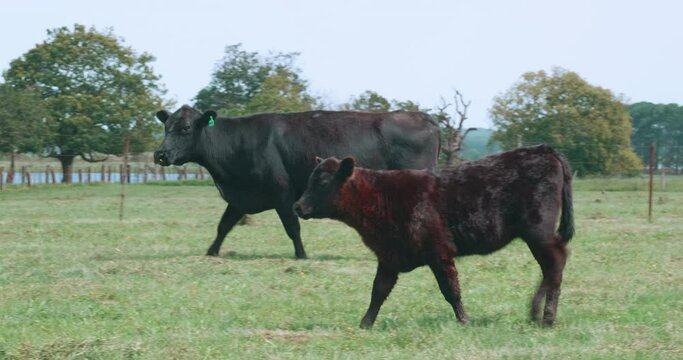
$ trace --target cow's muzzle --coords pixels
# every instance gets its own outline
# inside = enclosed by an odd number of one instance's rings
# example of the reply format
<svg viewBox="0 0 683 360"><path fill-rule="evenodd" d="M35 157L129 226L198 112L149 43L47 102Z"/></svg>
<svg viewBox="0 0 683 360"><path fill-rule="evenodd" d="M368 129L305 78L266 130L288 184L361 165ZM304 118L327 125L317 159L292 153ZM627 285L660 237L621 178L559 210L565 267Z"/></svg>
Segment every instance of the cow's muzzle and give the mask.
<svg viewBox="0 0 683 360"><path fill-rule="evenodd" d="M169 166L170 164L169 159L168 161L168 156L165 151L159 150L158 150L154 152L154 163L158 164L162 166Z"/></svg>
<svg viewBox="0 0 683 360"><path fill-rule="evenodd" d="M310 219L311 217L311 212L312 212L310 207L306 206L300 202L295 202L293 206L293 211L300 217L304 219Z"/></svg>

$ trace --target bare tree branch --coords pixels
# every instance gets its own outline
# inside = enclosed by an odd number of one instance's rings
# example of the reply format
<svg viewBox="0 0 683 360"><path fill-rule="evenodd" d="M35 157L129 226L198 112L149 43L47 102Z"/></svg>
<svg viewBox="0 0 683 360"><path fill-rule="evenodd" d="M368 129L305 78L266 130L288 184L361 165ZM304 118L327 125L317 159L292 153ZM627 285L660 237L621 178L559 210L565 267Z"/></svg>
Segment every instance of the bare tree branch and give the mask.
<svg viewBox="0 0 683 360"><path fill-rule="evenodd" d="M442 151L445 156L447 165L454 165L461 160L457 155L462 148L463 141L469 132L477 130L477 128L469 128L463 132L464 121L468 119L467 111L472 101L465 101L462 94L459 90L454 89L455 94L453 99L454 103L448 103L442 98L441 100L442 104L437 107L439 120L443 127L443 142ZM459 118L455 119L446 113L446 109L451 105L455 105L455 112ZM455 126L457 123L457 129Z"/></svg>

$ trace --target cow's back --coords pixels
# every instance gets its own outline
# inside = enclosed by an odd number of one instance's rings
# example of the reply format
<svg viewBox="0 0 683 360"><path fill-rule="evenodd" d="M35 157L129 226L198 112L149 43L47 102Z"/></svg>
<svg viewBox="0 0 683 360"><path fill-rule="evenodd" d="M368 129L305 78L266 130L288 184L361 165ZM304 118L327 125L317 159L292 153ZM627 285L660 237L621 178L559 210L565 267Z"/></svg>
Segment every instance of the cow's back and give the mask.
<svg viewBox="0 0 683 360"><path fill-rule="evenodd" d="M253 118L271 128L271 139L289 176L299 195L303 192L309 175L315 165L315 158L335 157L340 158L352 156L360 166L375 169L432 169L436 164L440 145L438 127L427 114L416 112L368 113L363 112L310 111L298 113L268 114L270 117Z"/></svg>
<svg viewBox="0 0 683 360"><path fill-rule="evenodd" d="M534 224L536 218L540 219L538 211L547 211L559 213L562 181L562 168L551 147L545 146L523 148L494 155L475 161L467 162L458 167L443 169L439 174L441 184L440 189L441 205L459 249L459 255L466 255L472 253L489 253L499 249L515 237L525 236L525 230Z"/></svg>

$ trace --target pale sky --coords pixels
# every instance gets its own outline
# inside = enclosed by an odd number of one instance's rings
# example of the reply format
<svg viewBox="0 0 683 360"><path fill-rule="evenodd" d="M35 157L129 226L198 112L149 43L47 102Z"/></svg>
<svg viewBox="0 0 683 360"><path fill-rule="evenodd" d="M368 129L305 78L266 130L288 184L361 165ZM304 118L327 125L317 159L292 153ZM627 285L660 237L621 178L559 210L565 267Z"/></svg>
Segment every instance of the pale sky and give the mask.
<svg viewBox="0 0 683 360"><path fill-rule="evenodd" d="M222 57L225 45L241 43L246 51L301 52L298 63L313 93L336 105L366 90L373 90L390 99L413 100L426 107L434 107L442 97L451 98L456 87L471 101L469 126L492 127L488 112L494 97L508 89L527 71L549 70L555 65L577 72L590 83L610 89L630 102L683 103L683 2L674 0L622 1L611 0L443 1L365 0L329 1L319 0L167 1L22 0L2 2L3 19L0 23L0 70L7 70L10 62L47 38L45 30L79 23L102 30L109 27L137 52L149 52L156 57L154 67L168 90L168 96L181 105L188 102L208 83L215 64Z"/></svg>

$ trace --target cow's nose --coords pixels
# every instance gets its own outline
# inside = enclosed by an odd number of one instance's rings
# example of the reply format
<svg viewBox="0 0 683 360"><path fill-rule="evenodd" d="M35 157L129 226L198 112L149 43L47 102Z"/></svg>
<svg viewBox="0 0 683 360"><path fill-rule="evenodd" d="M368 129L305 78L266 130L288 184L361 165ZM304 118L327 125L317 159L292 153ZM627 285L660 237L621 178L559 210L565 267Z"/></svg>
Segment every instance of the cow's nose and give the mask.
<svg viewBox="0 0 683 360"><path fill-rule="evenodd" d="M303 216L304 214L303 207L299 202L295 202L293 206L293 211L299 216Z"/></svg>
<svg viewBox="0 0 683 360"><path fill-rule="evenodd" d="M167 159L166 158L165 152L161 151L162 150L158 150L154 152L154 161L155 163L160 165L164 165Z"/></svg>

